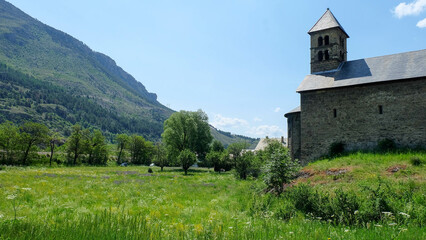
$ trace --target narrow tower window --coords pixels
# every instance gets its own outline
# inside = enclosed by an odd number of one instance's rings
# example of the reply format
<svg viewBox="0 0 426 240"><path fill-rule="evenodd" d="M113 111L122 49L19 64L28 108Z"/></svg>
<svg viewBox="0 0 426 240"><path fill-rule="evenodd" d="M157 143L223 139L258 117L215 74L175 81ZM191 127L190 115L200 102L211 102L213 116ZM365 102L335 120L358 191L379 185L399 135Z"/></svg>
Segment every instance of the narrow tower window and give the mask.
<svg viewBox="0 0 426 240"><path fill-rule="evenodd" d="M325 50L325 55L324 53L325 57L324 55L325 59L325 60L329 60L329 54L328 50Z"/></svg>
<svg viewBox="0 0 426 240"><path fill-rule="evenodd" d="M321 61L323 60L323 52L321 51L319 51L318 56L318 60Z"/></svg>
<svg viewBox="0 0 426 240"><path fill-rule="evenodd" d="M381 105L378 106L379 110L379 114L383 114L383 106Z"/></svg>
<svg viewBox="0 0 426 240"><path fill-rule="evenodd" d="M320 37L318 39L318 46L322 46L323 44L323 39L324 38Z"/></svg>
<svg viewBox="0 0 426 240"><path fill-rule="evenodd" d="M324 41L325 43L324 42L325 45L329 45L329 37L327 34L324 39Z"/></svg>
<svg viewBox="0 0 426 240"><path fill-rule="evenodd" d="M333 109L333 114L335 119L337 116L337 110L335 109Z"/></svg>

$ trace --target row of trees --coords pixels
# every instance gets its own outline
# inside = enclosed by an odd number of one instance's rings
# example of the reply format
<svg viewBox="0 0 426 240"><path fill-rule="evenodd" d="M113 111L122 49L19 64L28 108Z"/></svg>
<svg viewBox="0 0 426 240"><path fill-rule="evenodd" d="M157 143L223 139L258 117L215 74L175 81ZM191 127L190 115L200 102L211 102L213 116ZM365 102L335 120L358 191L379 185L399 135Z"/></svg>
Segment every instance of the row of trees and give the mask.
<svg viewBox="0 0 426 240"><path fill-rule="evenodd" d="M100 130L94 129L95 130L86 129L77 124L72 126L71 135L67 138L62 137L57 133L48 129L45 125L39 123L27 122L19 126L9 122L0 123L0 164L19 165L29 165L28 160L38 159L44 155L45 151L49 151L49 164L51 165L53 160L57 160L56 153L59 145L61 155L65 158L63 162L72 165L83 163L91 165L105 165L111 158L111 151L109 148L105 137ZM119 151L117 162L129 161L135 164L149 164L154 151L153 143L145 140L142 136L134 135L130 136L123 134L119 134L116 138Z"/></svg>

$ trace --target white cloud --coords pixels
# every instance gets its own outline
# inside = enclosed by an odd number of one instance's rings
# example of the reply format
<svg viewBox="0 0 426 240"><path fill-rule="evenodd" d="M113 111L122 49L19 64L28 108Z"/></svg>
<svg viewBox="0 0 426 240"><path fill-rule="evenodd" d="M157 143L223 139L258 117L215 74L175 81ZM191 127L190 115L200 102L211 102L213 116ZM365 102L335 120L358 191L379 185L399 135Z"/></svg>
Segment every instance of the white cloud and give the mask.
<svg viewBox="0 0 426 240"><path fill-rule="evenodd" d="M420 14L422 12L426 9L426 0L414 0L416 1L406 4L408 3L404 2L400 3L398 6L397 5L393 11L396 16L396 17L401 18L405 16L416 15Z"/></svg>
<svg viewBox="0 0 426 240"><path fill-rule="evenodd" d="M260 126L259 126L251 128L250 133L256 136L257 137L263 137L267 136L272 137L279 137L283 135L284 135L284 131L278 126L274 125L262 125Z"/></svg>
<svg viewBox="0 0 426 240"><path fill-rule="evenodd" d="M220 114L215 114L214 117L213 121L210 123L217 128L226 127L231 127L248 126L248 122L246 120L237 118L233 118L225 117Z"/></svg>
<svg viewBox="0 0 426 240"><path fill-rule="evenodd" d="M418 22L416 26L420 28L426 28L426 18Z"/></svg>
<svg viewBox="0 0 426 240"><path fill-rule="evenodd" d="M280 111L281 110L280 107L276 107L278 108L275 108L274 112L276 112L276 113Z"/></svg>
<svg viewBox="0 0 426 240"><path fill-rule="evenodd" d="M252 120L255 122L260 122L263 120L260 118L256 117Z"/></svg>

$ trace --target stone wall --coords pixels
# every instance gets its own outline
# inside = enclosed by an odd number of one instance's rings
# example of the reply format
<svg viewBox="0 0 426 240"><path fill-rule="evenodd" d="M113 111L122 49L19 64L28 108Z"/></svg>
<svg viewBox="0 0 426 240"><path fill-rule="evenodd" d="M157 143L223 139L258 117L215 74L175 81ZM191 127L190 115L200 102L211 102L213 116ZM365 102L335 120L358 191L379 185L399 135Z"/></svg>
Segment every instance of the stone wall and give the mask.
<svg viewBox="0 0 426 240"><path fill-rule="evenodd" d="M297 113L292 113L286 114L287 119L288 133L288 147L290 151L290 155L292 159L300 159L301 147L301 131L300 112L295 112Z"/></svg>
<svg viewBox="0 0 426 240"><path fill-rule="evenodd" d="M394 81L332 89L301 92L301 118L302 122L301 129L301 159L304 164L327 153L330 145L334 142L343 141L346 145L346 150L369 149L376 147L379 140L388 138L393 140L400 146L414 147L419 146L426 147L426 78L409 80Z"/></svg>

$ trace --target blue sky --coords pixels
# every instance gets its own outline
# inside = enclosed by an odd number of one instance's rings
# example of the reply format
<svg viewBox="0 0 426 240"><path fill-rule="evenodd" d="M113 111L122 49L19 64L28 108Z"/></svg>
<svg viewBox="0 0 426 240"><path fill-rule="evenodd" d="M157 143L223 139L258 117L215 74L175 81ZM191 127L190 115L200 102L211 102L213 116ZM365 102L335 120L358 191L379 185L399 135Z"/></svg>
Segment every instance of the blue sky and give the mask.
<svg viewBox="0 0 426 240"><path fill-rule="evenodd" d="M201 109L208 114L210 123L219 129L246 136L257 137L286 135L286 121L284 113L299 105L299 95L294 91L310 70L309 57L309 36L307 32L329 7L350 37L348 41L348 60L371 57L424 49L426 45L426 0L409 0L405 2L397 0L376 1L366 0L351 1L333 0L302 0L296 1L274 0L122 0L7 0L20 9L41 21L82 41L94 50L109 55L124 69L145 85L148 91L156 93L161 103L175 110L194 110Z"/></svg>

